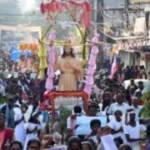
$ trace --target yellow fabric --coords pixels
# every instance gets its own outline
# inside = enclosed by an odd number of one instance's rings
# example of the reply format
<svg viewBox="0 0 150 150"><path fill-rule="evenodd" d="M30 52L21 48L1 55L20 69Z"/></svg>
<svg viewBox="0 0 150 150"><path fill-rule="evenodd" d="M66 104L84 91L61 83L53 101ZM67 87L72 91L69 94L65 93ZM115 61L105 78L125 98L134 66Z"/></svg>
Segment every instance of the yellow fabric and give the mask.
<svg viewBox="0 0 150 150"><path fill-rule="evenodd" d="M40 60L39 65L39 77L37 78L42 79L44 76L44 71L47 67L48 66L47 61L47 53L46 44L42 42L40 42L40 46L38 52L38 56ZM44 34L44 30L42 28L41 33L42 38Z"/></svg>
<svg viewBox="0 0 150 150"><path fill-rule="evenodd" d="M42 69L40 69L38 78L41 79L42 79L43 76L44 78L45 71Z"/></svg>
<svg viewBox="0 0 150 150"><path fill-rule="evenodd" d="M81 62L80 62L83 67L85 67L85 66L87 63L87 59L82 59Z"/></svg>
<svg viewBox="0 0 150 150"><path fill-rule="evenodd" d="M116 54L117 54L116 46L112 46L112 48L110 54L110 64L111 64L113 60L113 56Z"/></svg>

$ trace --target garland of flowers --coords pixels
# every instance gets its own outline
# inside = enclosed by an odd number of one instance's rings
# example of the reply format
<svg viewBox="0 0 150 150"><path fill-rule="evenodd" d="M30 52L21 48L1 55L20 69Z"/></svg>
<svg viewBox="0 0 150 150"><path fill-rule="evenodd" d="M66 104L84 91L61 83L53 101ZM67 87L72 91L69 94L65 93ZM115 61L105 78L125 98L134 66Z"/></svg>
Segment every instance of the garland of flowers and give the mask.
<svg viewBox="0 0 150 150"><path fill-rule="evenodd" d="M96 65L96 59L99 52L98 46L97 46L99 35L98 33L95 33L94 37L92 39L92 43L94 43L90 54L90 58L88 64L87 76L86 79L84 91L90 95L91 94L91 90L94 83L94 78L93 78L95 71L94 69Z"/></svg>
<svg viewBox="0 0 150 150"><path fill-rule="evenodd" d="M27 43L23 43L19 45L19 50L23 51L26 50L30 50L34 52L38 50L38 44L34 43L28 44Z"/></svg>

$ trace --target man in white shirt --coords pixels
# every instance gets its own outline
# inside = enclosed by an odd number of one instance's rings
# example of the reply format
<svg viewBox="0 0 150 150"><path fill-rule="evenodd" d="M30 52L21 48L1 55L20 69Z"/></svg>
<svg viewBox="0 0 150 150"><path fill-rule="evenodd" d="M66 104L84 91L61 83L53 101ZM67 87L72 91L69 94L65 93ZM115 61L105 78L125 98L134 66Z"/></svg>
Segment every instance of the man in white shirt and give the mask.
<svg viewBox="0 0 150 150"><path fill-rule="evenodd" d="M135 116L136 121L139 121L139 116L140 112L143 107L144 106L138 106L138 102L139 102L138 98L134 97L133 100L131 108L135 111L136 118Z"/></svg>
<svg viewBox="0 0 150 150"><path fill-rule="evenodd" d="M142 94L142 95L146 93L148 91L146 87L144 87L144 85L142 81L138 82L138 88L135 92L135 93L140 91Z"/></svg>
<svg viewBox="0 0 150 150"><path fill-rule="evenodd" d="M135 116L135 112L133 111L129 113L129 123L123 127L124 133L126 137L127 141L130 145L132 148L132 150L140 150L140 146L139 142L142 141L146 140L145 138L141 138L141 131L145 131L146 130L145 126L140 124L137 122L136 123Z"/></svg>
<svg viewBox="0 0 150 150"><path fill-rule="evenodd" d="M129 105L128 104L124 102L124 94L122 93L118 93L117 98L116 96L116 101L118 102L111 104L111 105L108 111L109 116L110 115L115 115L113 114L117 111L115 110L119 110L123 113L121 114L125 114L129 107Z"/></svg>

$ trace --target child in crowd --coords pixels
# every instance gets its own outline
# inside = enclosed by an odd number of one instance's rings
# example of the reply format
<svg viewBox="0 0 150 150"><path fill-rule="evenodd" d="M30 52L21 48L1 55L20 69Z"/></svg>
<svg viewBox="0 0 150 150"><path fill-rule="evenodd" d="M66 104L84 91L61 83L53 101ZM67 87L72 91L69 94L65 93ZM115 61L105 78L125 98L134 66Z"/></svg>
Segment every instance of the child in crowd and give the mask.
<svg viewBox="0 0 150 150"><path fill-rule="evenodd" d="M101 122L99 120L95 119L96 120L92 120L90 124L91 130L92 130L90 134L86 137L85 136L85 140L93 140L95 144L96 145L98 146L99 142L100 144L100 139L101 133L100 135L101 129Z"/></svg>

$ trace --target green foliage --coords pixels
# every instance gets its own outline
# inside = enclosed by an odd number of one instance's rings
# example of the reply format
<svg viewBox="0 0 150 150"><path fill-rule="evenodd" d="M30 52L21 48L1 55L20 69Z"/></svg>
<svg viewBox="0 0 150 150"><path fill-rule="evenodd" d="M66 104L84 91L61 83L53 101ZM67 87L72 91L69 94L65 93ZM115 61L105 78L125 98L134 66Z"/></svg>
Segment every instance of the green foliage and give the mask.
<svg viewBox="0 0 150 150"><path fill-rule="evenodd" d="M142 96L141 100L145 101L146 99L146 101L150 101L150 90L148 91Z"/></svg>
<svg viewBox="0 0 150 150"><path fill-rule="evenodd" d="M8 101L7 97L0 97L0 104L8 103Z"/></svg>
<svg viewBox="0 0 150 150"><path fill-rule="evenodd" d="M61 106L60 109L60 114L59 118L54 119L54 121L58 121L61 125L61 129L63 133L66 129L67 125L67 119L71 114L72 113L71 110L70 110L66 107Z"/></svg>
<svg viewBox="0 0 150 150"><path fill-rule="evenodd" d="M140 116L144 118L149 118L150 116L150 102L147 102L143 108L140 113Z"/></svg>
<svg viewBox="0 0 150 150"><path fill-rule="evenodd" d="M143 108L140 113L140 116L144 118L149 118L150 116L150 90L148 91L142 96L141 101L142 99L145 103L144 107Z"/></svg>

